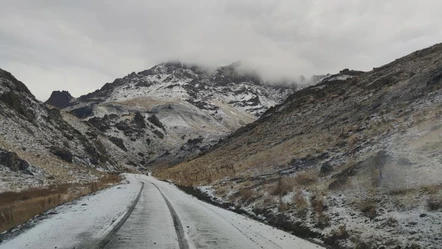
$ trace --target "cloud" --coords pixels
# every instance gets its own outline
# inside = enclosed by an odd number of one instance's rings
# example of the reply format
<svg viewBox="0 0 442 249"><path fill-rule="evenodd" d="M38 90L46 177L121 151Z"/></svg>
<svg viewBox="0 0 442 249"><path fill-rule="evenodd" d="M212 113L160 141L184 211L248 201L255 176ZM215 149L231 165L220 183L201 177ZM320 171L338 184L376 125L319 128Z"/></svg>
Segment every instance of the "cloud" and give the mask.
<svg viewBox="0 0 442 249"><path fill-rule="evenodd" d="M442 7L442 2L435 0L420 1L410 0L316 0L312 1L296 0L167 0L157 1L135 0L124 1L110 0L86 0L68 1L46 0L39 1L27 0L1 2L0 17L0 67L11 72L30 87L39 99L45 100L53 90L67 89L77 96L89 92L133 71L140 71L167 60L178 60L214 67L240 60L254 68L266 78L309 76L315 74L332 73L344 68L367 70L376 67L414 51L439 42L442 37L442 31L439 26L442 21L439 11Z"/></svg>

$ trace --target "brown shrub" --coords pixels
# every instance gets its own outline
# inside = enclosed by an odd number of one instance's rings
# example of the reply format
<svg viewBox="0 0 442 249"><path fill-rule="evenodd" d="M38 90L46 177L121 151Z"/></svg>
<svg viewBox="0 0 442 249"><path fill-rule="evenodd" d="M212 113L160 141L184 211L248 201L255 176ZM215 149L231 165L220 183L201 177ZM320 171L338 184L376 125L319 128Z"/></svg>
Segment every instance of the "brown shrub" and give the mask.
<svg viewBox="0 0 442 249"><path fill-rule="evenodd" d="M98 183L102 185L110 184L112 185L118 183L122 180L121 176L117 174L109 174L99 179Z"/></svg>
<svg viewBox="0 0 442 249"><path fill-rule="evenodd" d="M309 205L307 200L304 195L300 190L298 190L295 195L294 200L296 211L300 216L304 217L307 213Z"/></svg>
<svg viewBox="0 0 442 249"><path fill-rule="evenodd" d="M296 184L300 185L301 186L307 186L311 185L316 182L317 179L318 178L313 175L306 172L301 172L303 173L300 173L295 176L295 180Z"/></svg>
<svg viewBox="0 0 442 249"><path fill-rule="evenodd" d="M331 245L333 249L334 248L339 248L339 241L345 240L349 238L350 236L348 232L345 224L343 225L342 225L336 229L333 229L330 234L326 237L324 237L324 241L327 245Z"/></svg>
<svg viewBox="0 0 442 249"><path fill-rule="evenodd" d="M325 211L326 207L324 203L324 197L323 193L314 193L311 197L310 199L311 205L313 209L317 214L321 214Z"/></svg>
<svg viewBox="0 0 442 249"><path fill-rule="evenodd" d="M371 219L373 219L377 216L376 207L376 203L374 200L368 199L366 200L365 200L360 203L359 204L359 208L362 213L367 217Z"/></svg>
<svg viewBox="0 0 442 249"><path fill-rule="evenodd" d="M251 200L252 199L254 195L254 191L252 189L248 188L244 188L240 189L238 193L239 193L240 198L245 201Z"/></svg>
<svg viewBox="0 0 442 249"><path fill-rule="evenodd" d="M330 226L330 217L324 213L319 213L321 214L318 214L316 222L316 227L320 229L323 229L329 226Z"/></svg>
<svg viewBox="0 0 442 249"><path fill-rule="evenodd" d="M284 212L286 212L291 209L291 205L287 203L283 202L279 202L279 206L278 207L279 211Z"/></svg>
<svg viewBox="0 0 442 249"><path fill-rule="evenodd" d="M435 195L439 194L442 189L442 184L438 184L436 185L432 185L423 187L423 190L429 194L431 195Z"/></svg>
<svg viewBox="0 0 442 249"><path fill-rule="evenodd" d="M271 194L275 196L279 196L281 197L292 191L295 185L295 183L294 178L288 177L280 177L278 180L276 187L271 191Z"/></svg>
<svg viewBox="0 0 442 249"><path fill-rule="evenodd" d="M274 198L273 200L272 196L269 196L265 197L262 204L264 207L269 205L273 203L274 203Z"/></svg>
<svg viewBox="0 0 442 249"><path fill-rule="evenodd" d="M349 237L349 233L348 232L345 224L338 227L338 228L332 231L332 234L337 237L335 238L341 239L345 239Z"/></svg>
<svg viewBox="0 0 442 249"><path fill-rule="evenodd" d="M324 193L320 192L313 192L313 193L310 198L310 202L312 209L315 212L312 214L316 215L316 227L322 229L329 226L330 224L330 217L324 212L327 208L324 202Z"/></svg>

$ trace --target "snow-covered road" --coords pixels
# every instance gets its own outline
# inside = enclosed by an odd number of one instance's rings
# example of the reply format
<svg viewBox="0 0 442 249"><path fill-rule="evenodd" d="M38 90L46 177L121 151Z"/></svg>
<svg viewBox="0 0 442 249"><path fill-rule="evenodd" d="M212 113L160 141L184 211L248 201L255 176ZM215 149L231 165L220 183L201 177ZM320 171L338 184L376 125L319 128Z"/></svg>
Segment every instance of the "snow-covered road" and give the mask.
<svg viewBox="0 0 442 249"><path fill-rule="evenodd" d="M316 245L274 228L226 210L210 205L184 193L174 186L151 177L140 175L128 175L129 184L117 186L80 199L74 203L57 208L55 214L36 222L35 226L0 244L0 249L7 248L151 248L183 249L204 248L214 249L219 248L225 249L232 248L253 249L257 248L280 249L288 248L293 249L300 249L321 248Z"/></svg>

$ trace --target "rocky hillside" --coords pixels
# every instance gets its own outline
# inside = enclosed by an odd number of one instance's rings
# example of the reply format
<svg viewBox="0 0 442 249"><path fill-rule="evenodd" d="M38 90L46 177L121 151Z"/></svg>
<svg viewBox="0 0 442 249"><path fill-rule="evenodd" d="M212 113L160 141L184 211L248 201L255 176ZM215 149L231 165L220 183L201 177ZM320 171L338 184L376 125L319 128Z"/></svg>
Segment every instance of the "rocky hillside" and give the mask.
<svg viewBox="0 0 442 249"><path fill-rule="evenodd" d="M126 153L112 143L94 127L79 122L75 117L69 118L67 114L61 112L57 109L50 109L36 99L24 84L18 80L8 72L0 69L0 192L11 190L15 191L34 186L44 186L70 182L83 183L93 181L102 175L103 171L110 172L123 170L126 166L120 162L127 157ZM66 122L63 117L70 120Z"/></svg>
<svg viewBox="0 0 442 249"><path fill-rule="evenodd" d="M318 239L334 248L441 248L440 236L442 225L442 156L441 152L442 115L442 43L416 52L366 73L350 72L352 77L333 77L324 79L321 83L296 92L282 104L270 109L257 121L239 129L214 149L193 160L156 174L161 177L182 185L196 186L220 202L236 205L255 217L293 231L301 236Z"/></svg>
<svg viewBox="0 0 442 249"><path fill-rule="evenodd" d="M177 62L171 62L158 65L150 69L137 73L132 73L111 83L106 84L100 89L92 93L82 96L75 100L64 98L63 103L70 102L69 106L63 109L95 127L102 132L116 145L131 155L131 160L126 162L135 166L170 166L199 154L236 129L254 121L272 106L279 104L289 95L295 91L296 85L292 82L279 82L265 83L256 74L241 72L239 64L234 64L211 71L197 66L188 65ZM60 92L52 95L59 96ZM60 107L65 105L54 104Z"/></svg>

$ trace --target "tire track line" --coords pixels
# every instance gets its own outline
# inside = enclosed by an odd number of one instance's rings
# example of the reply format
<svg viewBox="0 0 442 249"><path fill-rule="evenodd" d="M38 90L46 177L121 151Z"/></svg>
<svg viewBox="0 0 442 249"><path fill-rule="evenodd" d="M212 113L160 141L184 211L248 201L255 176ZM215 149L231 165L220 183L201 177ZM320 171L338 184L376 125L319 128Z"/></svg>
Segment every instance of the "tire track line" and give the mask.
<svg viewBox="0 0 442 249"><path fill-rule="evenodd" d="M189 249L189 246L187 241L185 237L184 229L180 220L175 210L172 205L168 199L156 184L149 182L151 184L157 189L162 196L166 203L173 220L174 225L177 235L180 249Z"/></svg>
<svg viewBox="0 0 442 249"><path fill-rule="evenodd" d="M144 188L144 181L139 181L143 184L142 185L138 194L136 198L124 216L115 226L104 238L97 246L96 248L99 249L104 249L109 244L113 237L116 233L124 224L130 216L138 203Z"/></svg>

